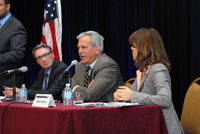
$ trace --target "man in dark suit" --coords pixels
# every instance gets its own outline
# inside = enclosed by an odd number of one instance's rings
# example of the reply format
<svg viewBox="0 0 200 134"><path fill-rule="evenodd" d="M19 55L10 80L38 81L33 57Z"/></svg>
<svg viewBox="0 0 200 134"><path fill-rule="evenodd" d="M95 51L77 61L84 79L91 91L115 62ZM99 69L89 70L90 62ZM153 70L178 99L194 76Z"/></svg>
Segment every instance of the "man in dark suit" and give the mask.
<svg viewBox="0 0 200 134"><path fill-rule="evenodd" d="M68 78L66 74L65 73L61 79L60 78L60 77L63 72L67 67L67 66L63 61L59 62L55 60L54 61L54 56L52 50L50 46L44 44L40 44L33 48L33 49L32 53L37 62L42 68L39 73L38 77L34 84L27 90L28 92L28 99L34 99L35 95L38 94L52 94L55 100L60 100L62 99L61 95L63 87L64 88ZM11 90L7 90L3 93L8 97L11 97L13 94ZM20 89L18 88L17 87L16 92L20 92Z"/></svg>
<svg viewBox="0 0 200 134"><path fill-rule="evenodd" d="M0 73L5 71L8 70L19 68L22 66L22 59L24 58L25 54L27 39L27 34L25 29L21 22L19 21L14 17L12 15L10 12L10 0L0 0ZM0 95L3 95L2 91L4 90L3 85L10 87L14 87L13 82L14 80L12 75L8 74L1 74L0 77ZM22 75L23 74L17 74L16 77L15 82L16 86L20 87L23 82L24 84L24 79Z"/></svg>
<svg viewBox="0 0 200 134"><path fill-rule="evenodd" d="M120 86L123 85L123 80L121 76L120 70L116 62L111 58L104 53L102 53L103 49L103 42L104 38L98 33L93 31L89 31L82 33L77 36L78 42L78 50L81 60L77 65L75 70L75 74L72 79L72 87L75 92L84 92L85 97L84 98L85 101L104 101L102 102L114 101L113 94L117 89L119 85ZM85 71L87 67L90 67L88 72L88 76L87 76L85 75Z"/></svg>

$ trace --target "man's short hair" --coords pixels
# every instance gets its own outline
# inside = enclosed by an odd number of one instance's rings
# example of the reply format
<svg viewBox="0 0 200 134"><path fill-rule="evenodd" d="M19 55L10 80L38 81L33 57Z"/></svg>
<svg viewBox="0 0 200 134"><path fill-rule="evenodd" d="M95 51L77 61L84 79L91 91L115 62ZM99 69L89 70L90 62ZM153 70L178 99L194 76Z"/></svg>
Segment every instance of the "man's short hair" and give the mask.
<svg viewBox="0 0 200 134"><path fill-rule="evenodd" d="M47 48L51 51L49 52L52 52L52 48L49 46L45 44L38 44L37 46L33 48L32 53L33 57L36 58L35 55L35 51L38 49L43 48Z"/></svg>
<svg viewBox="0 0 200 134"><path fill-rule="evenodd" d="M10 4L10 0L4 0L5 5L6 4Z"/></svg>
<svg viewBox="0 0 200 134"><path fill-rule="evenodd" d="M104 47L103 40L104 42L104 40L103 36L98 33L99 32L91 31L88 31L80 33L77 37L77 39L79 39L83 36L86 35L90 36L91 40L91 44L93 48L97 46L100 46L100 52L102 52Z"/></svg>

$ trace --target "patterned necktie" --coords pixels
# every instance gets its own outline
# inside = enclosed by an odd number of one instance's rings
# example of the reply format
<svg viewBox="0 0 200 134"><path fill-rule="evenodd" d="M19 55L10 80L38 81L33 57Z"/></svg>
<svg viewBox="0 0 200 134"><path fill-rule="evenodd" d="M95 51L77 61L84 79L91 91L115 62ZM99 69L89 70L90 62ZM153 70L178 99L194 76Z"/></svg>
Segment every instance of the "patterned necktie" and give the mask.
<svg viewBox="0 0 200 134"><path fill-rule="evenodd" d="M91 70L90 66L87 66L87 67L84 74L84 86L87 87L88 87L89 73L90 68Z"/></svg>
<svg viewBox="0 0 200 134"><path fill-rule="evenodd" d="M48 81L47 83L48 76L48 73L45 73L45 81L44 86L44 90L47 90Z"/></svg>

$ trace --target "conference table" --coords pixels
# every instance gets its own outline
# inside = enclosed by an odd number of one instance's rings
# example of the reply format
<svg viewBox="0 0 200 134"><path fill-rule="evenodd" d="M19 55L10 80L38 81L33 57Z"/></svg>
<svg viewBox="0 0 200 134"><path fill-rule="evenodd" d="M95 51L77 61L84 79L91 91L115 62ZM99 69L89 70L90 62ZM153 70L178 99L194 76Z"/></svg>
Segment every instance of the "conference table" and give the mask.
<svg viewBox="0 0 200 134"><path fill-rule="evenodd" d="M89 107L85 108L73 105L69 106L64 106L63 103L56 103L56 107L51 107L45 108L32 106L32 104L28 104L18 103L10 101L2 101L2 104L0 104L0 129L2 134L168 134L166 124L161 106L155 105L136 106L118 107Z"/></svg>

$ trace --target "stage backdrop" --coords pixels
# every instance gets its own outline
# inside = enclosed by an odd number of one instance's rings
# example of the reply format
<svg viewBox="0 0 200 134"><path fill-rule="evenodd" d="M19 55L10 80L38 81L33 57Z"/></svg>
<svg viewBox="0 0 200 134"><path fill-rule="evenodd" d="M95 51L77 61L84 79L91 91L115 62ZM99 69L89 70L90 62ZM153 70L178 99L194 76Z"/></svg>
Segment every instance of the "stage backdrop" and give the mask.
<svg viewBox="0 0 200 134"><path fill-rule="evenodd" d="M76 36L81 32L88 30L93 30L97 31L105 37L105 47L104 52L114 59L119 65L124 81L132 77L136 77L135 73L136 69L133 62L130 47L128 43L128 39L131 33L140 28L147 28L152 27L158 30L162 37L172 66L171 74L172 84L173 101L179 117L181 116L183 102L185 95L190 83L196 78L199 77L200 71L199 55L200 45L199 46L200 38L200 28L199 24L200 20L199 13L200 15L200 1L196 0L61 0L62 8L62 16L63 32L62 45L63 61L69 65L73 59L80 60L78 54ZM25 75L26 81L26 85L29 86L34 82L37 77L38 72L40 68L32 57L31 52L33 47L40 43L41 39L43 15L45 0L11 0L11 13L22 22L27 30L28 34L28 41L26 55L24 61L24 65L28 66L29 70Z"/></svg>

